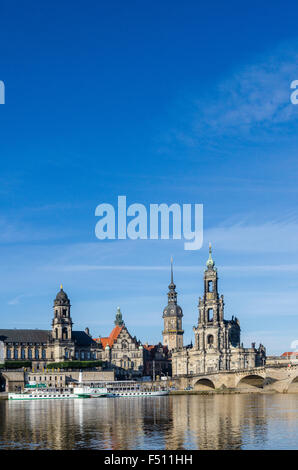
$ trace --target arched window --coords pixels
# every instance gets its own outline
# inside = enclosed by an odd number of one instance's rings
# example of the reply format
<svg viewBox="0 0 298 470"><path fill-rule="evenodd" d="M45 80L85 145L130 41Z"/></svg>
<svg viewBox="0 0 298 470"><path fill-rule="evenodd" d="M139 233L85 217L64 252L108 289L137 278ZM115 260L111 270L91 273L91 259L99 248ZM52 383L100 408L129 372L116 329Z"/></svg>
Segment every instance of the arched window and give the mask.
<svg viewBox="0 0 298 470"><path fill-rule="evenodd" d="M18 351L15 347L14 352L14 359L18 359Z"/></svg>
<svg viewBox="0 0 298 470"><path fill-rule="evenodd" d="M62 338L65 340L66 339L68 339L68 333L66 328L63 328L62 334Z"/></svg>
<svg viewBox="0 0 298 470"><path fill-rule="evenodd" d="M45 359L46 359L46 350L44 349L42 349L42 358Z"/></svg>
<svg viewBox="0 0 298 470"><path fill-rule="evenodd" d="M25 350L23 347L21 350L21 358L24 359L25 359Z"/></svg>
<svg viewBox="0 0 298 470"><path fill-rule="evenodd" d="M214 341L214 339L213 335L208 335L207 340L207 344L210 346L212 346Z"/></svg>
<svg viewBox="0 0 298 470"><path fill-rule="evenodd" d="M128 342L125 340L123 340L121 344L122 349L128 349Z"/></svg>
<svg viewBox="0 0 298 470"><path fill-rule="evenodd" d="M209 309L208 310L208 320L206 321L210 322L213 321L213 309L211 308Z"/></svg>
<svg viewBox="0 0 298 470"><path fill-rule="evenodd" d="M39 359L39 351L36 347L35 352L35 359Z"/></svg>
<svg viewBox="0 0 298 470"><path fill-rule="evenodd" d="M213 282L214 281L210 280L208 282L208 292L212 292L213 290Z"/></svg>
<svg viewBox="0 0 298 470"><path fill-rule="evenodd" d="M7 359L11 359L11 349L8 348L7 351Z"/></svg>
<svg viewBox="0 0 298 470"><path fill-rule="evenodd" d="M58 339L58 328L56 328L55 331L55 338Z"/></svg>
<svg viewBox="0 0 298 470"><path fill-rule="evenodd" d="M31 359L32 359L32 350L30 347L28 350L28 358Z"/></svg>

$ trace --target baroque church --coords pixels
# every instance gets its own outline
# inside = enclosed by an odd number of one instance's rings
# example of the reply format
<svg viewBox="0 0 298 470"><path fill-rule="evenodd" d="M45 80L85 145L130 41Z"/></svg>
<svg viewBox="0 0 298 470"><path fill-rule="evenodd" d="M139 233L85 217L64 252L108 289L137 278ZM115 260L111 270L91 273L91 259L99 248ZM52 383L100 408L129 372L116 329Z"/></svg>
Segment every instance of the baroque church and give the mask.
<svg viewBox="0 0 298 470"><path fill-rule="evenodd" d="M199 311L198 324L193 328L195 339L194 345L183 347L182 310L177 303L176 287L173 281L173 267L171 262L171 282L169 286L168 304L163 313L164 325L163 338L164 344L168 346L172 354L172 372L173 376L196 374L226 370L233 370L251 368L264 365L267 352L262 344L257 350L253 342L251 348L244 348L240 340L240 322L234 315L231 320L224 319L224 297L218 293L218 272L212 257L211 244L209 250L209 256L204 274L204 296L199 298Z"/></svg>

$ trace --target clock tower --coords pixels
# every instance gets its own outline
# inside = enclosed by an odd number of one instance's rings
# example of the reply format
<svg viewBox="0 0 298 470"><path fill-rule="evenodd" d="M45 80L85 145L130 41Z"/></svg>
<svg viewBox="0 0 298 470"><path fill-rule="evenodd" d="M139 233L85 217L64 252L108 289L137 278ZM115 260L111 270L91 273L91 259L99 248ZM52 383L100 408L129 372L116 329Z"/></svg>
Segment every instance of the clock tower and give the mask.
<svg viewBox="0 0 298 470"><path fill-rule="evenodd" d="M168 299L168 304L165 308L163 312L164 325L164 329L162 333L163 337L163 345L168 347L169 351L176 349L183 349L183 338L182 319L183 315L181 307L177 303L177 297L176 286L173 280L173 260L171 257L171 281L169 286Z"/></svg>

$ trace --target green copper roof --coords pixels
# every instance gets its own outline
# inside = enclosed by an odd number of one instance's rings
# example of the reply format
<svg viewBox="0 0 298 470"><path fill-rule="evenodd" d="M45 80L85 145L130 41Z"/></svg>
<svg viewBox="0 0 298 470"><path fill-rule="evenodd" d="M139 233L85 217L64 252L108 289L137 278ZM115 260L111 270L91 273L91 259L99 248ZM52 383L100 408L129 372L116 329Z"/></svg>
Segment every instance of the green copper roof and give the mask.
<svg viewBox="0 0 298 470"><path fill-rule="evenodd" d="M211 243L209 243L209 257L206 263L207 268L213 268L215 264L212 258L212 250Z"/></svg>

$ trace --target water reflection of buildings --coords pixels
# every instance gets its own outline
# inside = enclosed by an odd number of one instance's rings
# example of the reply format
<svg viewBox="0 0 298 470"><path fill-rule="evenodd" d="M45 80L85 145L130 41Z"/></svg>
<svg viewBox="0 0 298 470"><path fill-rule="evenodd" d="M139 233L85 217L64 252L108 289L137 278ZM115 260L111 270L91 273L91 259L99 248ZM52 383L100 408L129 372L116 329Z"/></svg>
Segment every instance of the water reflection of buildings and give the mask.
<svg viewBox="0 0 298 470"><path fill-rule="evenodd" d="M294 436L297 425L297 395L270 395L243 394L239 395L220 395L206 396L198 395L146 398L142 399L108 399L104 398L87 400L17 402L0 401L0 448L80 449L80 448L121 450L130 449L220 449L265 448L271 438L280 433L281 417L284 431Z"/></svg>
<svg viewBox="0 0 298 470"><path fill-rule="evenodd" d="M169 432L166 447L168 449L239 449L244 447L246 439L246 434L250 433L250 439L256 437L264 441L267 433L267 424L265 402L266 396L240 395L188 396L173 397L172 401L173 407L172 413L173 417L173 426Z"/></svg>
<svg viewBox="0 0 298 470"><path fill-rule="evenodd" d="M165 446L161 436L169 424L170 415L168 407L169 402L167 397L157 397L153 399L108 399L104 398L85 400L14 402L0 402L0 448L31 448L54 449L77 449L82 448L105 449L132 449L145 447L145 440L154 438L154 433L158 435L161 448Z"/></svg>

